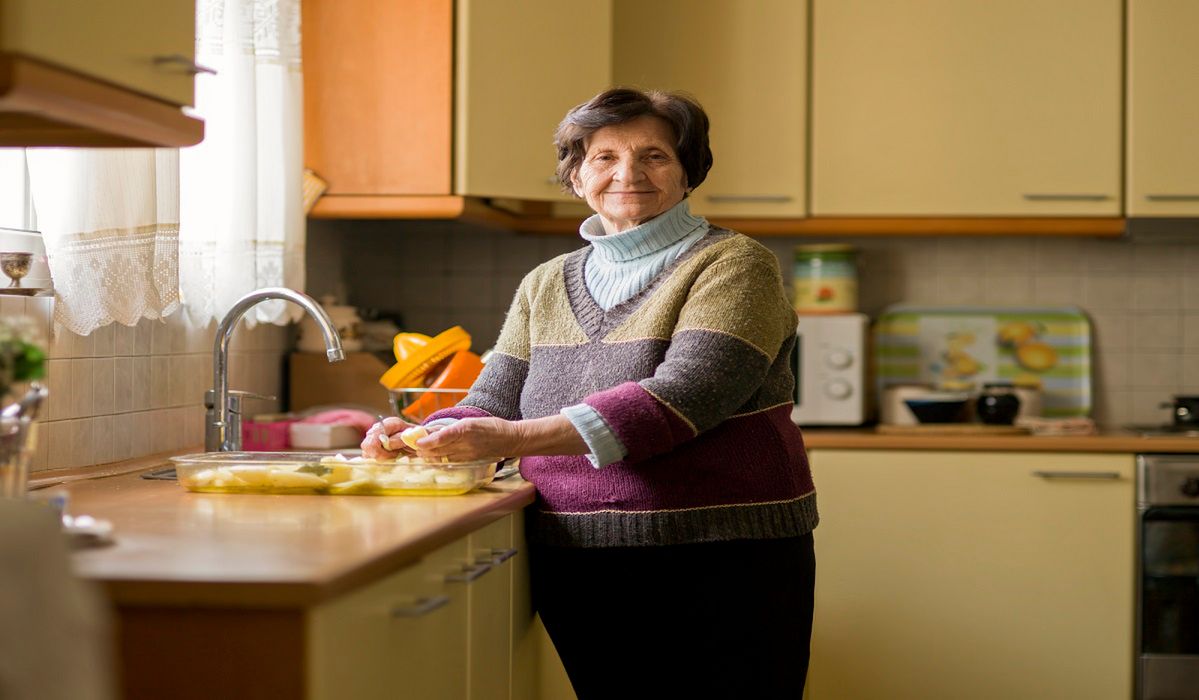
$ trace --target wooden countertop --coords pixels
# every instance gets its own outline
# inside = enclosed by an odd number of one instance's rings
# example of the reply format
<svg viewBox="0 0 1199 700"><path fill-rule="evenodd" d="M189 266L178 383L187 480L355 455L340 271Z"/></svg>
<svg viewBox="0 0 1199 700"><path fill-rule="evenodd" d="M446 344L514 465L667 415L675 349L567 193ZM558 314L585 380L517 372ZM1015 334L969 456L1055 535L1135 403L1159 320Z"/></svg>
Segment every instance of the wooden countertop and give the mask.
<svg viewBox="0 0 1199 700"><path fill-rule="evenodd" d="M315 604L383 577L419 560L422 556L534 501L534 487L515 476L461 497L386 497L200 494L187 492L174 481L146 480L137 472L69 482L70 512L113 521L113 545L76 551L74 561L77 573L105 585L112 600L118 605L197 606L292 608Z"/></svg>
<svg viewBox="0 0 1199 700"><path fill-rule="evenodd" d="M1160 453L1199 453L1199 437L1144 437L1124 431L1103 431L1096 435L1074 436L996 435L906 435L880 434L871 428L849 429L803 428L802 432L807 449L865 449L998 451Z"/></svg>

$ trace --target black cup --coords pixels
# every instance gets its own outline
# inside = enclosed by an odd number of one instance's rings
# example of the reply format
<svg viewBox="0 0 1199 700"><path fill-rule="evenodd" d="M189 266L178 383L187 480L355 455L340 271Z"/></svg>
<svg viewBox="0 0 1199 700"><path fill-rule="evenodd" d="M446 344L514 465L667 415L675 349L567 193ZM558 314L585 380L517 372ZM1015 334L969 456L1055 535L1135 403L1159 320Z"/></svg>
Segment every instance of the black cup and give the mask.
<svg viewBox="0 0 1199 700"><path fill-rule="evenodd" d="M982 423L995 425L1012 425L1019 411L1021 402L1011 385L985 385L976 402L976 414Z"/></svg>

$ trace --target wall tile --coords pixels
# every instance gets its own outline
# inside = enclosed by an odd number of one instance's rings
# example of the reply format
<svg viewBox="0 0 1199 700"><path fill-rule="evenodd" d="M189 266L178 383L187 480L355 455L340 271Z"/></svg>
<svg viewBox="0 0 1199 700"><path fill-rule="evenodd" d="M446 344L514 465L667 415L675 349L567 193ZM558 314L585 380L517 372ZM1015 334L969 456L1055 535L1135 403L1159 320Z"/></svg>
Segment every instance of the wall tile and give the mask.
<svg viewBox="0 0 1199 700"><path fill-rule="evenodd" d="M1133 308L1133 279L1132 275L1114 274L1100 274L1093 273L1081 279L1081 303L1088 311L1107 310L1124 310Z"/></svg>
<svg viewBox="0 0 1199 700"><path fill-rule="evenodd" d="M46 436L48 451L47 460L47 468L52 469L70 468L72 441L75 421L68 420L66 421L53 421L46 424Z"/></svg>
<svg viewBox="0 0 1199 700"><path fill-rule="evenodd" d="M1183 372L1182 386L1179 389L1179 393L1192 394L1199 393L1199 353L1191 352L1182 356Z"/></svg>
<svg viewBox="0 0 1199 700"><path fill-rule="evenodd" d="M187 355L173 355L166 359L168 363L167 378L167 401L169 406L181 406L194 398L188 395L187 376Z"/></svg>
<svg viewBox="0 0 1199 700"><path fill-rule="evenodd" d="M69 358L73 356L74 347L72 338L73 334L60 324L54 323L53 322L48 351L48 357L52 359Z"/></svg>
<svg viewBox="0 0 1199 700"><path fill-rule="evenodd" d="M1181 356L1177 354L1158 352L1138 352L1135 357L1133 367L1133 385L1139 389L1168 389L1182 382L1182 369Z"/></svg>
<svg viewBox="0 0 1199 700"><path fill-rule="evenodd" d="M1169 400L1169 393L1151 389L1139 388L1131 392L1131 417L1120 421L1116 425L1126 424L1130 422L1140 425L1154 425L1169 422L1169 414L1159 406L1164 401Z"/></svg>
<svg viewBox="0 0 1199 700"><path fill-rule="evenodd" d="M157 355L167 355L171 353L173 329L166 320L152 321L150 332L151 339L150 348L150 354Z"/></svg>
<svg viewBox="0 0 1199 700"><path fill-rule="evenodd" d="M107 463L115 461L114 452L115 439L113 433L115 421L113 415L107 415L93 418L94 433L93 437L94 447L94 452L92 459L85 461L85 464L100 463Z"/></svg>
<svg viewBox="0 0 1199 700"><path fill-rule="evenodd" d="M71 345L69 352L69 356L73 358L89 358L95 356L95 339L94 334L83 336L68 332L67 335Z"/></svg>
<svg viewBox="0 0 1199 700"><path fill-rule="evenodd" d="M36 450L31 460L30 467L30 471L40 471L48 468L49 464L49 445L47 431L48 422L42 421L37 423Z"/></svg>
<svg viewBox="0 0 1199 700"><path fill-rule="evenodd" d="M1086 269L1086 263L1078 242L1070 240L1048 239L1034 239L1034 269L1039 273L1049 273L1059 275L1065 273L1078 273Z"/></svg>
<svg viewBox="0 0 1199 700"><path fill-rule="evenodd" d="M1137 313L1133 318L1133 326L1134 348L1138 350L1181 350L1183 346L1181 317L1175 313Z"/></svg>
<svg viewBox="0 0 1199 700"><path fill-rule="evenodd" d="M1033 269L1034 255L1034 249L1028 240L1014 239L1013 240L995 241L984 250L980 250L984 270L988 273L1006 273L1027 274Z"/></svg>
<svg viewBox="0 0 1199 700"><path fill-rule="evenodd" d="M111 323L107 325L97 329L93 332L94 340L94 355L97 357L112 357L115 353L115 326L120 324Z"/></svg>
<svg viewBox="0 0 1199 700"><path fill-rule="evenodd" d="M119 323L113 324L114 330L114 354L117 356L127 357L135 354L137 329L136 326L127 326Z"/></svg>
<svg viewBox="0 0 1199 700"><path fill-rule="evenodd" d="M135 330L135 337L134 354L140 356L147 356L151 354L153 345L153 337L156 326L159 325L157 321L143 318L138 323Z"/></svg>
<svg viewBox="0 0 1199 700"><path fill-rule="evenodd" d="M133 411L145 411L150 409L152 404L152 365L150 356L138 356L133 359Z"/></svg>
<svg viewBox="0 0 1199 700"><path fill-rule="evenodd" d="M150 406L154 409L166 408L170 403L170 380L169 376L170 368L170 356L155 354L150 359Z"/></svg>
<svg viewBox="0 0 1199 700"><path fill-rule="evenodd" d="M49 420L61 420L67 418L71 407L70 398L70 381L68 361L64 359L51 359L47 361L45 383L49 393L41 413Z"/></svg>
<svg viewBox="0 0 1199 700"><path fill-rule="evenodd" d="M1094 241L1085 248L1086 268L1093 272L1126 272L1131 270L1132 246L1126 241L1120 240L1118 241Z"/></svg>
<svg viewBox="0 0 1199 700"><path fill-rule="evenodd" d="M1132 315L1118 312L1102 313L1089 313L1092 323L1092 341L1095 346L1107 350L1121 350L1128 349L1133 346L1132 327Z"/></svg>
<svg viewBox="0 0 1199 700"><path fill-rule="evenodd" d="M52 331L53 297L34 297L26 300L26 315L33 320L39 337L49 353Z"/></svg>
<svg viewBox="0 0 1199 700"><path fill-rule="evenodd" d="M1183 346L1188 352L1199 353L1199 313L1188 313L1183 316Z"/></svg>
<svg viewBox="0 0 1199 700"><path fill-rule="evenodd" d="M76 468L94 464L96 448L95 441L95 434L96 430L95 419L89 417L70 421L70 435L69 439L70 449L68 460L70 468Z"/></svg>
<svg viewBox="0 0 1199 700"><path fill-rule="evenodd" d="M132 425L132 458L141 457L152 453L154 436L157 426L154 421L154 417L159 411L144 411L132 414L134 421Z"/></svg>
<svg viewBox="0 0 1199 700"><path fill-rule="evenodd" d="M1095 355L1095 378L1098 386L1104 391L1133 388L1132 377L1132 369L1134 356L1129 352L1101 350Z"/></svg>
<svg viewBox="0 0 1199 700"><path fill-rule="evenodd" d="M69 361L69 374L71 387L69 417L79 419L89 417L94 414L94 391L93 380L96 359L92 358L77 358Z"/></svg>
<svg viewBox="0 0 1199 700"><path fill-rule="evenodd" d="M937 292L940 298L951 299L963 304L977 304L985 301L983 278L978 275L944 274L938 277Z"/></svg>
<svg viewBox="0 0 1199 700"><path fill-rule="evenodd" d="M1031 303L1033 294L1033 276L1027 273L1021 274L992 273L988 272L984 278L985 282L983 302L990 304L1002 304L1019 305Z"/></svg>
<svg viewBox="0 0 1199 700"><path fill-rule="evenodd" d="M1186 247L1179 244L1158 244L1138 243L1131 248L1133 253L1132 266L1133 271L1139 273L1178 273L1184 271L1186 258Z"/></svg>
<svg viewBox="0 0 1199 700"><path fill-rule="evenodd" d="M1042 274L1034 278L1033 291L1033 300L1041 304L1075 304L1080 296L1080 281L1077 276L1067 275L1056 275Z"/></svg>
<svg viewBox="0 0 1199 700"><path fill-rule="evenodd" d="M115 379L116 367L116 359L108 357L94 359L93 364L93 415L107 415L116 411L116 383Z"/></svg>
<svg viewBox="0 0 1199 700"><path fill-rule="evenodd" d="M113 417L113 458L117 461L133 458L133 438L135 414L120 414Z"/></svg>
<svg viewBox="0 0 1199 700"><path fill-rule="evenodd" d="M134 410L134 367L135 357L116 357L113 362L114 372L113 408L115 413L126 413Z"/></svg>
<svg viewBox="0 0 1199 700"><path fill-rule="evenodd" d="M1181 308L1182 280L1177 277L1141 274L1134 277L1133 290L1134 308L1143 311L1153 311L1176 310Z"/></svg>
<svg viewBox="0 0 1199 700"><path fill-rule="evenodd" d="M1186 274L1183 279L1183 291L1181 303L1182 308L1189 311L1199 311L1199 275L1191 274ZM1199 267L1190 267L1191 270L1199 269Z"/></svg>

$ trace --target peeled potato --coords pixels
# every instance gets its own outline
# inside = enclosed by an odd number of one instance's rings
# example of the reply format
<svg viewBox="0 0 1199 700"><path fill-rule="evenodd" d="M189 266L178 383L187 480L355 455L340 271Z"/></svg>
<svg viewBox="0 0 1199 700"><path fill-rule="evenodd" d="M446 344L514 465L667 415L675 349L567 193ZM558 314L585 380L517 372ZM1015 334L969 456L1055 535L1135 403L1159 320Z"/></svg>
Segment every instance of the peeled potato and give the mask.
<svg viewBox="0 0 1199 700"><path fill-rule="evenodd" d="M270 471L270 481L273 486L284 488L322 488L327 484L322 478L312 474L301 472L277 470Z"/></svg>
<svg viewBox="0 0 1199 700"><path fill-rule="evenodd" d="M270 481L270 477L271 469L266 467L245 465L229 467L229 471L247 484L257 486L266 486Z"/></svg>
<svg viewBox="0 0 1199 700"><path fill-rule="evenodd" d="M417 449L416 442L429 434L427 429L423 426L415 426L400 433L400 437L404 444L413 449Z"/></svg>

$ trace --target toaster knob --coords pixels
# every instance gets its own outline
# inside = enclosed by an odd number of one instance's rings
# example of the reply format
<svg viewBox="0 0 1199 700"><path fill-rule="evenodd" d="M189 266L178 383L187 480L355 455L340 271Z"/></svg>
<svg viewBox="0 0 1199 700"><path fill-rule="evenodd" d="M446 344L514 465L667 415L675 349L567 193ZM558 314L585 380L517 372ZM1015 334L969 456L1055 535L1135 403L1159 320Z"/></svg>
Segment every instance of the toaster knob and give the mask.
<svg viewBox="0 0 1199 700"><path fill-rule="evenodd" d="M1191 497L1199 496L1199 478L1195 477L1191 477L1184 480L1180 487L1180 491L1185 495Z"/></svg>
<svg viewBox="0 0 1199 700"><path fill-rule="evenodd" d="M839 370L849 368L853 363L853 356L849 351L842 349L835 349L828 352L825 356L826 363L830 368Z"/></svg>
<svg viewBox="0 0 1199 700"><path fill-rule="evenodd" d="M851 385L846 381L842 379L835 379L826 383L824 387L826 395L833 399L843 400L849 397L853 392Z"/></svg>

